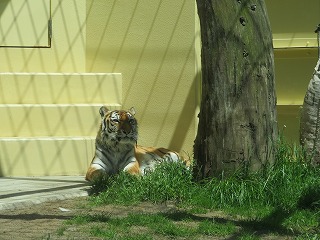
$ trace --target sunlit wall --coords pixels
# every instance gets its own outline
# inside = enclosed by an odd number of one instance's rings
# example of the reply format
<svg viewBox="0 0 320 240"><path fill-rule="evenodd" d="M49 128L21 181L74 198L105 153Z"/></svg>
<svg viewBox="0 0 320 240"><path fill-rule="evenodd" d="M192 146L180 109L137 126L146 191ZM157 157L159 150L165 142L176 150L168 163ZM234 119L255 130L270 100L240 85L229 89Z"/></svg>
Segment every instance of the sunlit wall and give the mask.
<svg viewBox="0 0 320 240"><path fill-rule="evenodd" d="M181 0L176 1L166 0L142 1L135 0L131 1L122 0L116 1L96 1L92 0L87 2L86 59L86 72L121 72L123 77L123 108L129 109L132 105L136 108L138 120L140 124L139 135L139 143L145 145L162 146L171 148L177 151L185 151L192 155L192 147L195 134L196 86L198 84L196 68L195 49L195 1Z"/></svg>
<svg viewBox="0 0 320 240"><path fill-rule="evenodd" d="M192 148L197 126L197 114L200 96L200 41L199 26L195 1L187 0L109 0L0 0L0 112L1 116L0 133L0 176L80 174L84 174L93 154L95 133L99 123L98 108L105 103L111 108L125 108L135 107L139 124L139 144L153 146L161 146L192 155ZM296 141L298 137L300 107L317 58L315 27L320 23L320 2L316 0L308 0L308 4L299 0L266 0L274 38L276 77L276 88L278 100L278 117L279 127L290 140Z"/></svg>
<svg viewBox="0 0 320 240"><path fill-rule="evenodd" d="M135 107L139 124L139 144L151 146L163 146L192 156L192 147L196 129L196 114L199 71L195 55L196 29L195 23L196 17L195 2L187 0L168 1L126 0L0 0L0 113L3 117L0 126L0 176L80 174L84 174L93 154L94 140L99 121L98 109L103 104L107 104L111 109Z"/></svg>
<svg viewBox="0 0 320 240"><path fill-rule="evenodd" d="M299 142L300 114L301 107L307 88L309 82L312 76L318 58L317 41L317 36L314 31L320 22L320 0L314 0L303 1L295 0L266 0L267 8L272 28L275 53L276 87L278 103L278 121L279 129L290 142Z"/></svg>

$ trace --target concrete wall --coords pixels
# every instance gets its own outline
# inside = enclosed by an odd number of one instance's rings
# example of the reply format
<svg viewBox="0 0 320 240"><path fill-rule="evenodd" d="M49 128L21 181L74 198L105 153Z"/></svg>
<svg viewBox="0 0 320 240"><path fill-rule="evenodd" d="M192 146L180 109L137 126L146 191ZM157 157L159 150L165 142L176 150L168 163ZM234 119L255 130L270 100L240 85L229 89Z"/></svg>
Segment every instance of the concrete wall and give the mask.
<svg viewBox="0 0 320 240"><path fill-rule="evenodd" d="M139 143L145 145L162 146L171 148L177 151L186 151L191 155L196 128L195 124L196 96L197 74L195 60L195 17L196 11L194 2L187 0L172 1L168 0L142 0L92 1L87 1L86 60L86 72L121 72L123 77L123 108L128 109L132 106L136 107L138 121L140 125Z"/></svg>
<svg viewBox="0 0 320 240"><path fill-rule="evenodd" d="M161 146L192 154L192 147L196 129L196 119L198 74L195 55L195 23L196 19L195 2L186 0L170 1L158 0L154 1L140 0L129 1L121 0L108 1L96 0L34 0L30 1L18 0L3 0L0 4L0 112L4 116L0 126L0 176L79 174L84 174L92 156L95 135L99 122L98 107L105 103L112 108L125 108L135 107L140 125L139 143L143 145ZM27 37L23 29L29 29Z"/></svg>
<svg viewBox="0 0 320 240"><path fill-rule="evenodd" d="M318 58L317 43L317 36L314 31L320 22L320 0L314 0L303 1L295 0L284 0L278 1L270 0L266 0L267 7L272 29L275 53L276 87L278 102L278 121L279 129L290 142L299 143L300 113L301 108L308 84L312 76Z"/></svg>
<svg viewBox="0 0 320 240"><path fill-rule="evenodd" d="M86 0L69 1L67 0L35 0L31 1L17 0L2 0L0 7L3 7L0 11L1 24L6 23L16 30L18 36L10 35L6 42L9 46L12 41L16 45L17 39L21 41L20 47L4 47L0 48L0 72L85 72L86 55ZM39 28L33 24L39 21L44 22L43 18L38 19L39 13L45 12L48 19L52 18L52 34L51 47L45 48L39 48L37 43L38 39L48 38L48 22ZM23 28L31 28L29 35L33 35L36 40L34 48L22 48L32 44L23 45L24 38L29 34L21 32ZM0 34L0 47L2 38L7 38L6 33L1 27ZM39 8L32 8L36 1ZM42 5L43 1L48 4ZM3 14L6 12L10 14ZM26 14L21 13L26 12Z"/></svg>
<svg viewBox="0 0 320 240"><path fill-rule="evenodd" d="M107 104L112 108L125 108L135 107L140 125L139 144L166 147L192 155L192 147L197 127L197 114L200 96L200 36L195 1L185 0L109 0L0 0L0 112L2 116L0 127L0 176L76 174L84 174L91 159L96 129L99 123L98 110L100 105ZM316 0L309 0L307 4L299 0L284 0L278 1L266 0L274 36L275 58L279 124L280 130L286 125L285 135L294 141L297 140L299 125L299 109L317 58L315 27L320 21L320 2Z"/></svg>

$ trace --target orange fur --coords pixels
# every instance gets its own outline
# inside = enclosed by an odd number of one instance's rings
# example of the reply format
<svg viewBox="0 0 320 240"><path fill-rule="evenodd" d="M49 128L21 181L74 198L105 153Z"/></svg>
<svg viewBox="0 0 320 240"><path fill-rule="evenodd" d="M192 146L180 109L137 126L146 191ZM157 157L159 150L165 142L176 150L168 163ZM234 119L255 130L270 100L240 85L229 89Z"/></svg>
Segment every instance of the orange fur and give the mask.
<svg viewBox="0 0 320 240"><path fill-rule="evenodd" d="M135 112L133 108L128 111L120 110L110 111L105 107L101 107L99 111L101 116L101 124L96 139L96 146L95 155L93 158L86 174L86 180L91 181L95 178L105 174L114 174L120 171L125 171L133 175L143 175L148 172L153 171L156 166L162 162L167 161L176 161L183 160L178 153L165 148L145 147L136 144L138 134L137 129L137 122L134 116Z"/></svg>

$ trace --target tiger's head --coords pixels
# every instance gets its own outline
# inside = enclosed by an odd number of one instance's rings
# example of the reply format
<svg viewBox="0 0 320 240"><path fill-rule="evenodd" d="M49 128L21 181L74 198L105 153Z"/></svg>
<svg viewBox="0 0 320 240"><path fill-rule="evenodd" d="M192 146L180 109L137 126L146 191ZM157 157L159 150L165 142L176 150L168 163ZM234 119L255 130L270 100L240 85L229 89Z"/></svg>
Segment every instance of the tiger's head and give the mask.
<svg viewBox="0 0 320 240"><path fill-rule="evenodd" d="M100 133L102 138L106 142L110 143L119 144L117 143L135 145L137 141L138 133L138 129L137 122L134 116L135 115L135 111L133 107L129 111L121 110L116 110L110 111L106 106L102 106L99 111L101 118L101 122Z"/></svg>

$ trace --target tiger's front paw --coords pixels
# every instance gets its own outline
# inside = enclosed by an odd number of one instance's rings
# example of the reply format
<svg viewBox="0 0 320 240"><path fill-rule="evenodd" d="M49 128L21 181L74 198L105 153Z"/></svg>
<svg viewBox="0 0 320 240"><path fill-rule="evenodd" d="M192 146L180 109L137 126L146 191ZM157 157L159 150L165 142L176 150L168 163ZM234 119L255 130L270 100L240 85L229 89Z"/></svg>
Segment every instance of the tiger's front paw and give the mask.
<svg viewBox="0 0 320 240"><path fill-rule="evenodd" d="M132 175L140 176L141 175L139 163L136 161L134 161L130 163L122 170L126 172L127 172Z"/></svg>
<svg viewBox="0 0 320 240"><path fill-rule="evenodd" d="M93 182L98 180L102 178L106 175L104 171L102 169L98 169L91 167L90 166L86 174L85 180L90 181L88 182Z"/></svg>

